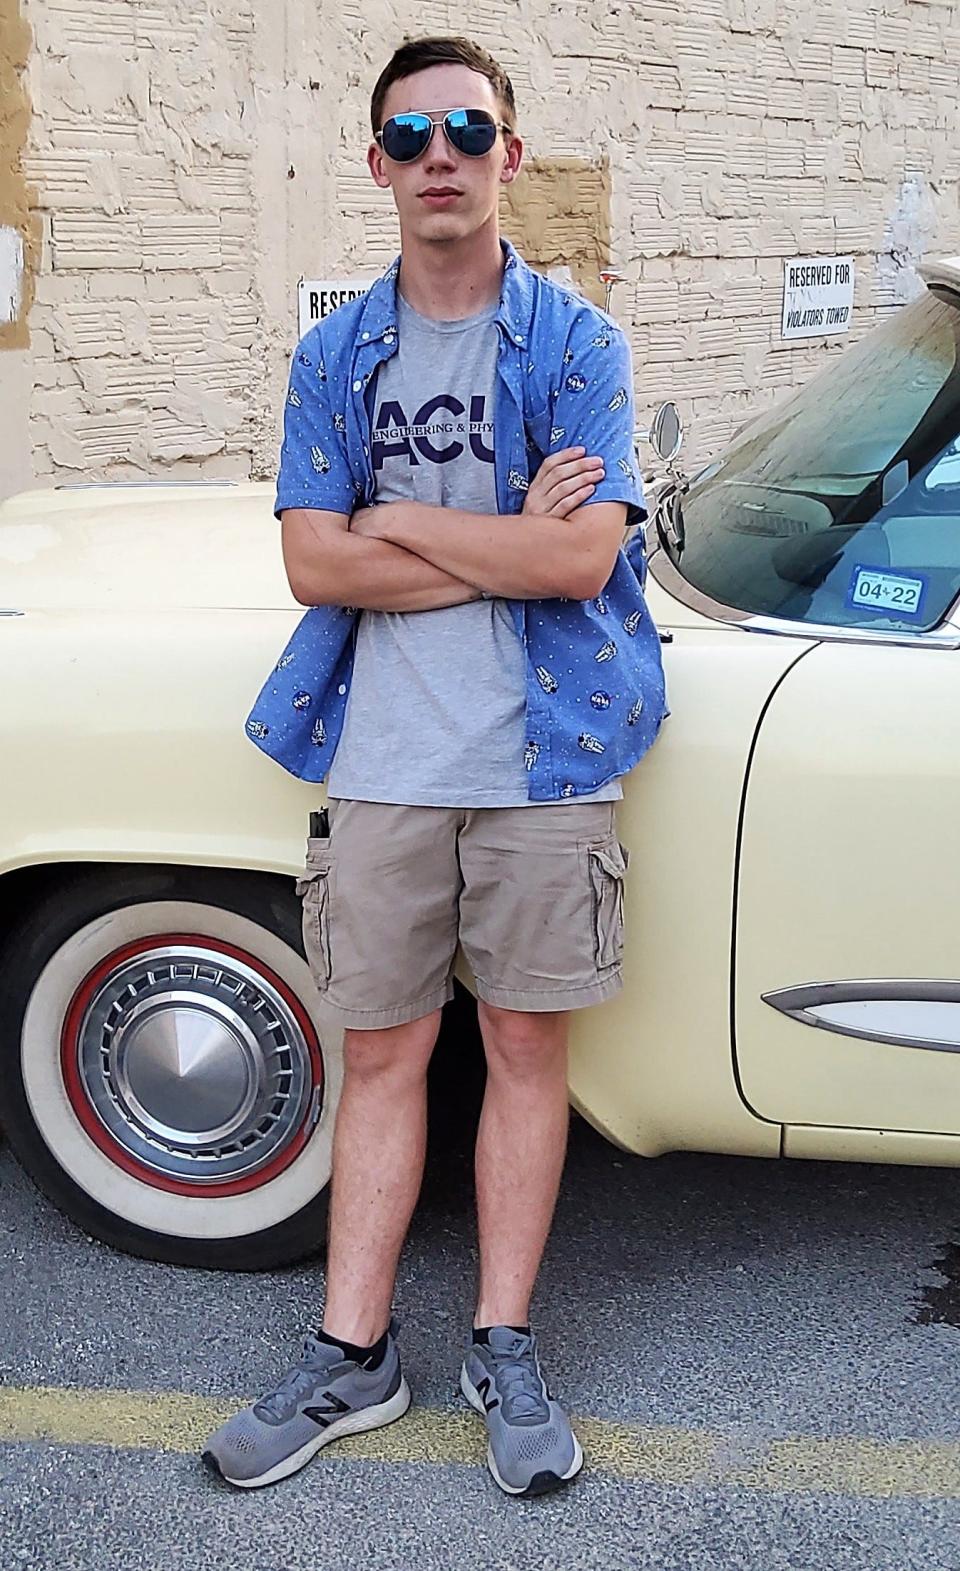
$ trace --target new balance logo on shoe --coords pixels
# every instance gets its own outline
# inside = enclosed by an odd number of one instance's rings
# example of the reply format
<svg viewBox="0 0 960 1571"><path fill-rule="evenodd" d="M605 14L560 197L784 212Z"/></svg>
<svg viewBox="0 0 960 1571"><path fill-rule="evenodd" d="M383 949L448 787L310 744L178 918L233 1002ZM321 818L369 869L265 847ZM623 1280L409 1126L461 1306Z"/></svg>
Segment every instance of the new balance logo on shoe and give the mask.
<svg viewBox="0 0 960 1571"><path fill-rule="evenodd" d="M487 1401L487 1395L491 1386L491 1380L487 1377L480 1381L477 1387L477 1393L480 1397L486 1412L488 1413L495 1409L499 1404L499 1397L494 1397L491 1401Z"/></svg>
<svg viewBox="0 0 960 1571"><path fill-rule="evenodd" d="M304 1415L323 1427L327 1426L338 1416L350 1411L349 1405L329 1391L322 1394L330 1405L325 1407L317 1405L306 1407L302 1410Z"/></svg>

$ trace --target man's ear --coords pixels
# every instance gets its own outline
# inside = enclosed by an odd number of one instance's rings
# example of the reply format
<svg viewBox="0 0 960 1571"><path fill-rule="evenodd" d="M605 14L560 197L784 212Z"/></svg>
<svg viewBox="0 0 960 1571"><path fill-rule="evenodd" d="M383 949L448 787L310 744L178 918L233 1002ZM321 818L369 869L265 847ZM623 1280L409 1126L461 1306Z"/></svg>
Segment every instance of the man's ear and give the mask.
<svg viewBox="0 0 960 1571"><path fill-rule="evenodd" d="M372 140L368 148L367 157L368 167L377 186L382 189L390 188L391 182L387 173L384 157L377 142Z"/></svg>
<svg viewBox="0 0 960 1571"><path fill-rule="evenodd" d="M507 149L507 155L500 176L500 183L507 184L512 183L516 178L521 168L524 152L524 145L521 137L513 134Z"/></svg>

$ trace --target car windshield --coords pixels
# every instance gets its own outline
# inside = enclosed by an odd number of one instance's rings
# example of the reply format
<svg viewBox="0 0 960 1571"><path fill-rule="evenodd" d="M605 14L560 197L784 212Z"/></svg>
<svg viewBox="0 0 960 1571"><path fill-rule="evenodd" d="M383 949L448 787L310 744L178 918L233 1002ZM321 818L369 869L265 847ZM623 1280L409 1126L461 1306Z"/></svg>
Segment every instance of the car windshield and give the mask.
<svg viewBox="0 0 960 1571"><path fill-rule="evenodd" d="M675 542L664 547L686 580L718 602L754 614L844 626L923 631L940 622L960 591L960 299L946 290L933 288L837 358L796 395L746 427L728 450L695 477L681 503Z"/></svg>

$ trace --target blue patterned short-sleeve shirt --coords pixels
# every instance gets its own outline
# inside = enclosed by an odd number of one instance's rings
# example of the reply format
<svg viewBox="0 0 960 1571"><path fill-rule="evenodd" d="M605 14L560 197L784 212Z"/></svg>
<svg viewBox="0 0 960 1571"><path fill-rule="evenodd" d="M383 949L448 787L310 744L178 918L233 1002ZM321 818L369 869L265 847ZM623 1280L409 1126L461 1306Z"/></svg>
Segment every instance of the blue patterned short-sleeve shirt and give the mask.
<svg viewBox="0 0 960 1571"><path fill-rule="evenodd" d="M644 600L645 561L639 529L619 553L605 589L593 600L537 599L508 602L526 657L526 718L524 759L531 801L587 795L632 768L651 745L667 712L659 638ZM605 459L605 475L590 500L626 503L629 525L646 517L633 446L634 406L629 346L618 324L592 304L533 272L504 240L505 266L497 320L499 339L494 415L496 486L499 513L520 515L530 479L548 453L575 445ZM346 513L374 502L376 483L371 461L371 407L376 368L397 351L397 261L365 295L340 307L303 337L292 357L275 510L310 508ZM325 780L340 736L352 672L356 608L326 606L308 609L264 685L247 721L247 735L271 758L305 781Z"/></svg>

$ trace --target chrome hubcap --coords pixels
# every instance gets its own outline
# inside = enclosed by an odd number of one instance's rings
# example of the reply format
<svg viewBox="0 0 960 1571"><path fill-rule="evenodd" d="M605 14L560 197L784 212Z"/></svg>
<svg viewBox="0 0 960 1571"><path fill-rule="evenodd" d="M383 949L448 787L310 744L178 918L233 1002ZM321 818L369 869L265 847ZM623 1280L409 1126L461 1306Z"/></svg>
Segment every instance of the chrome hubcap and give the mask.
<svg viewBox="0 0 960 1571"><path fill-rule="evenodd" d="M97 978L77 1031L76 1052L82 1090L108 1135L139 1163L168 1179L204 1184L235 1182L278 1160L307 1122L312 1126L319 1116L321 1093L303 1026L280 992L250 964L212 948L186 945L146 948Z"/></svg>

